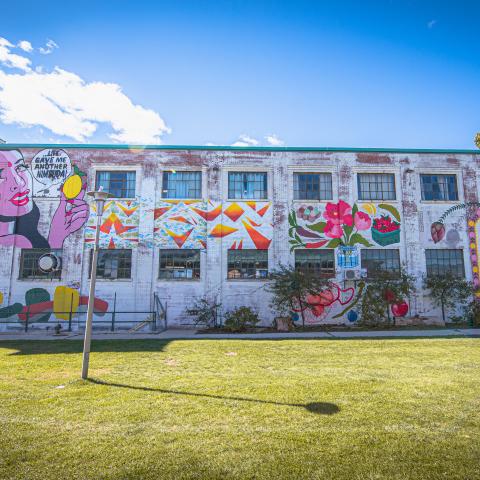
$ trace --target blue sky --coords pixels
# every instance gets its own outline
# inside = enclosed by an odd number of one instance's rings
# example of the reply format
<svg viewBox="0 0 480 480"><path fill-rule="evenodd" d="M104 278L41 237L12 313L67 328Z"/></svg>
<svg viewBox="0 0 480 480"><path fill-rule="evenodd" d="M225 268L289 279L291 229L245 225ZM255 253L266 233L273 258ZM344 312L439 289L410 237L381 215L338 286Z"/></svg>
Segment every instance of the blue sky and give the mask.
<svg viewBox="0 0 480 480"><path fill-rule="evenodd" d="M0 36L10 44L0 44L0 137L12 142L121 143L208 144L230 145L237 142L262 145L427 148L474 148L473 137L480 128L480 1L411 1L407 0L361 1L139 1L26 2L18 0L3 4ZM30 59L30 66L18 68L11 54ZM18 41L30 41L33 50L19 48ZM58 46L45 47L49 38Z"/></svg>

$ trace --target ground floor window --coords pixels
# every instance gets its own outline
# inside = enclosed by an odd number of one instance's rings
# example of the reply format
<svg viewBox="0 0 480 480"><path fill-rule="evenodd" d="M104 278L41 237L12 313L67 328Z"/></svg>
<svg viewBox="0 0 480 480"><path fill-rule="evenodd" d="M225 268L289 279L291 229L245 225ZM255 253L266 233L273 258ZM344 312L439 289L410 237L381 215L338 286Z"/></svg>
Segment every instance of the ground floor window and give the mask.
<svg viewBox="0 0 480 480"><path fill-rule="evenodd" d="M334 249L319 249L315 250L297 249L295 252L295 268L298 270L320 276L329 278L335 276L335 270Z"/></svg>
<svg viewBox="0 0 480 480"><path fill-rule="evenodd" d="M19 279L28 279L32 280L41 279L61 279L62 259L62 250L40 249L22 249L21 253L19 275Z"/></svg>
<svg viewBox="0 0 480 480"><path fill-rule="evenodd" d="M446 273L459 277L465 277L464 263L463 250L459 249L426 249L425 252L426 259L427 277L443 275Z"/></svg>
<svg viewBox="0 0 480 480"><path fill-rule="evenodd" d="M372 278L386 276L399 276L401 271L400 264L399 249L361 249L361 267L367 270L367 277Z"/></svg>
<svg viewBox="0 0 480 480"><path fill-rule="evenodd" d="M194 249L184 249L180 250L176 249L161 249L159 257L159 279L171 280L194 279L200 279L200 250Z"/></svg>
<svg viewBox="0 0 480 480"><path fill-rule="evenodd" d="M254 250L247 249L243 250L228 250L228 270L227 279L260 279L267 278L268 274L268 250Z"/></svg>
<svg viewBox="0 0 480 480"><path fill-rule="evenodd" d="M132 249L100 249L99 251L97 265L97 273L96 271L97 278L114 280L115 279L131 279L132 261ZM93 251L91 251L89 273L91 270L91 264L93 256Z"/></svg>

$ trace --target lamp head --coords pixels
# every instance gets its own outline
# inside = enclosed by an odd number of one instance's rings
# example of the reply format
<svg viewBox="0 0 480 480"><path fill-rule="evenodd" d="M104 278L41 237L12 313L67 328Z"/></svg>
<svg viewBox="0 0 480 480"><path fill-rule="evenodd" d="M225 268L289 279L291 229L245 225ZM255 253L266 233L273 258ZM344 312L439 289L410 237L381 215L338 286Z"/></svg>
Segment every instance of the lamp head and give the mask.
<svg viewBox="0 0 480 480"><path fill-rule="evenodd" d="M93 199L97 206L97 216L102 216L105 202L107 199L113 197L113 195L100 189L97 191L93 191L87 192L87 195L94 198Z"/></svg>

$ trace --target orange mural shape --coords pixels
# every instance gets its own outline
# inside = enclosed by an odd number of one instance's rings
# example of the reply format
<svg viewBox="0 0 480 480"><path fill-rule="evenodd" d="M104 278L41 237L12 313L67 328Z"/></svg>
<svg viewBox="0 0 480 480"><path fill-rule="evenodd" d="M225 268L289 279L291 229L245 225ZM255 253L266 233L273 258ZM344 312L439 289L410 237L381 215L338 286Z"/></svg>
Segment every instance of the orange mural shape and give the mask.
<svg viewBox="0 0 480 480"><path fill-rule="evenodd" d="M223 213L231 220L235 222L241 217L244 212L244 210L236 203L232 203L225 209Z"/></svg>
<svg viewBox="0 0 480 480"><path fill-rule="evenodd" d="M126 202L126 206L123 206L120 202L117 204L120 209L128 216L130 216L138 209L138 205L133 207L131 207L132 202L130 201L128 202Z"/></svg>
<svg viewBox="0 0 480 480"><path fill-rule="evenodd" d="M116 215L113 213L111 213L100 227L100 231L106 234L109 234L113 226L117 235L119 235L128 231L136 228L136 226L125 226Z"/></svg>
<svg viewBox="0 0 480 480"><path fill-rule="evenodd" d="M210 211L205 211L198 208L192 207L191 207L193 211L194 211L203 218L207 221L212 221L216 219L221 213L222 211L222 207L220 203L219 205L212 210Z"/></svg>
<svg viewBox="0 0 480 480"><path fill-rule="evenodd" d="M155 220L159 218L172 208L173 207L163 207L159 208L155 208L154 211L154 218Z"/></svg>
<svg viewBox="0 0 480 480"><path fill-rule="evenodd" d="M192 228L186 232L182 234L178 234L172 231L167 229L165 230L172 238L179 248L182 248L183 245L190 235L194 229Z"/></svg>
<svg viewBox="0 0 480 480"><path fill-rule="evenodd" d="M238 231L238 229L221 224L217 224L210 232L210 236L213 237L221 238L231 234L237 231Z"/></svg>
<svg viewBox="0 0 480 480"><path fill-rule="evenodd" d="M249 201L245 202L246 204L247 205L255 211L256 211L256 202L252 201Z"/></svg>
<svg viewBox="0 0 480 480"><path fill-rule="evenodd" d="M250 237L258 250L264 250L268 249L270 244L272 240L267 238L246 222L242 220L242 222Z"/></svg>
<svg viewBox="0 0 480 480"><path fill-rule="evenodd" d="M262 218L268 210L270 206L270 205L268 202L266 205L259 210L258 210L257 214L258 213Z"/></svg>

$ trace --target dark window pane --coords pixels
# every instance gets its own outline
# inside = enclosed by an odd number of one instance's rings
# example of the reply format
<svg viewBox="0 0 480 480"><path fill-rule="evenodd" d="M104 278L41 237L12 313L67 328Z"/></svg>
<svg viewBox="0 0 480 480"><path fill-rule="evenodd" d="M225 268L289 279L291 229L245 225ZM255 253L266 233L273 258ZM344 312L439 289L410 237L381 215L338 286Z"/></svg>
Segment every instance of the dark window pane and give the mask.
<svg viewBox="0 0 480 480"><path fill-rule="evenodd" d="M427 276L435 276L447 274L453 275L457 277L464 277L465 275L464 267L463 250L459 249L426 249L425 251L427 272Z"/></svg>
<svg viewBox="0 0 480 480"><path fill-rule="evenodd" d="M228 250L228 279L258 279L267 278L268 274L268 250Z"/></svg>
<svg viewBox="0 0 480 480"><path fill-rule="evenodd" d="M228 187L229 189L229 199L267 199L267 173L262 172L258 173L252 172L230 172L228 177L229 183Z"/></svg>
<svg viewBox="0 0 480 480"><path fill-rule="evenodd" d="M294 199L299 200L330 200L333 198L332 193L332 178L331 174L323 173L294 173Z"/></svg>
<svg viewBox="0 0 480 480"><path fill-rule="evenodd" d="M456 175L424 175L420 175L421 181L422 200L433 201L458 201L458 195Z"/></svg>
<svg viewBox="0 0 480 480"><path fill-rule="evenodd" d="M159 279L177 280L188 279L200 279L200 250L192 249L173 250L161 249L159 257Z"/></svg>
<svg viewBox="0 0 480 480"><path fill-rule="evenodd" d="M310 250L297 249L295 252L295 268L298 270L320 276L329 278L335 276L334 249Z"/></svg>
<svg viewBox="0 0 480 480"><path fill-rule="evenodd" d="M38 249L22 249L21 253L19 275L20 279L61 279L62 259L62 250ZM39 263L40 258L45 256L50 257L48 262L52 267L52 269L48 271L42 270Z"/></svg>
<svg viewBox="0 0 480 480"><path fill-rule="evenodd" d="M201 172L163 172L163 185L162 198L181 199L196 199L201 198Z"/></svg>
<svg viewBox="0 0 480 480"><path fill-rule="evenodd" d="M359 173L357 175L358 191L358 196L359 200L396 200L395 183L395 178L394 174L381 174Z"/></svg>
<svg viewBox="0 0 480 480"><path fill-rule="evenodd" d="M98 171L96 175L96 189L102 188L105 191L111 194L116 198L135 198L135 190L136 172L128 171Z"/></svg>
<svg viewBox="0 0 480 480"><path fill-rule="evenodd" d="M97 262L97 277L103 279L131 279L132 255L132 251L129 249L100 249ZM93 251L91 251L90 260L89 273L90 275Z"/></svg>
<svg viewBox="0 0 480 480"><path fill-rule="evenodd" d="M385 276L399 276L400 272L400 264L399 249L361 249L361 267L367 269L367 277L371 278Z"/></svg>

